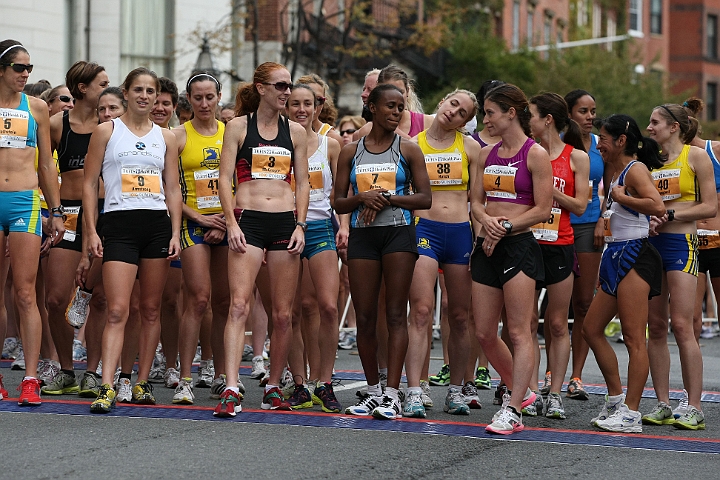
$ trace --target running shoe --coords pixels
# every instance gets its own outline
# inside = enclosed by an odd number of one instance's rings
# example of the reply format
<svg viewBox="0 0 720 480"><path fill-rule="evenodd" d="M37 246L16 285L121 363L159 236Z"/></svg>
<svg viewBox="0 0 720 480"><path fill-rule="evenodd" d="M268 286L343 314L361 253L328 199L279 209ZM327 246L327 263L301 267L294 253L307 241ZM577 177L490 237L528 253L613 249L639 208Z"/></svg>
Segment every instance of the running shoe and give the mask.
<svg viewBox="0 0 720 480"><path fill-rule="evenodd" d="M194 402L194 396L192 386L192 378L182 378L179 383L175 390L175 393L172 400L172 404L177 404L192 405Z"/></svg>
<svg viewBox="0 0 720 480"><path fill-rule="evenodd" d="M538 408L537 409L538 397L540 399L539 403L542 403L542 395L539 395L529 389L528 390L523 398L521 405L521 414L527 410L531 416L538 416ZM505 393L503 393L502 398L501 409L493 415L493 421L497 420L504 410L508 408L511 400L511 394L505 387ZM533 411L533 407L535 407L535 415L532 415ZM539 409L540 413L542 408Z"/></svg>
<svg viewBox="0 0 720 480"><path fill-rule="evenodd" d="M164 383L166 388L170 388L174 389L178 386L180 379L180 375L177 369L172 367L167 369L164 375Z"/></svg>
<svg viewBox="0 0 720 480"><path fill-rule="evenodd" d="M3 381L3 377L0 373L0 400L1 400L8 397L10 395L4 386Z"/></svg>
<svg viewBox="0 0 720 480"><path fill-rule="evenodd" d="M560 394L551 392L547 396L545 407L545 418L566 419L566 415Z"/></svg>
<svg viewBox="0 0 720 480"><path fill-rule="evenodd" d="M401 417L401 408L399 399L392 399L389 395L385 395L381 403L373 409L372 416L377 419L388 420L396 419Z"/></svg>
<svg viewBox="0 0 720 480"><path fill-rule="evenodd" d="M470 407L466 404L464 395L463 394L463 389L456 387L449 387L447 393L444 404L443 411L453 415L469 415ZM467 382L466 387L471 384L471 382ZM474 391L477 398L477 390ZM479 397L477 401L479 405ZM473 383L473 388L475 388Z"/></svg>
<svg viewBox="0 0 720 480"><path fill-rule="evenodd" d="M574 377L576 378L572 378L568 384L566 395L567 398L575 399L580 400L589 400L589 395L585 390L582 382L580 378Z"/></svg>
<svg viewBox="0 0 720 480"><path fill-rule="evenodd" d="M269 369L268 369L260 380L259 382L259 386L261 387L265 387L268 384L270 376Z"/></svg>
<svg viewBox="0 0 720 480"><path fill-rule="evenodd" d="M26 364L25 366L24 351L22 347L22 343L18 340L18 345L15 351L15 355L16 355L14 360L11 364L11 370L25 370Z"/></svg>
<svg viewBox="0 0 720 480"><path fill-rule="evenodd" d="M475 386L479 389L488 390L492 389L490 373L488 368L479 366L476 371Z"/></svg>
<svg viewBox="0 0 720 480"><path fill-rule="evenodd" d="M525 407L521 410L522 415L526 416L535 417L539 414L537 406L537 402L534 403ZM542 411L543 410L540 410L540 415Z"/></svg>
<svg viewBox="0 0 720 480"><path fill-rule="evenodd" d="M4 340L1 358L4 359L14 359L14 353L18 343L18 339L15 337L8 337Z"/></svg>
<svg viewBox="0 0 720 480"><path fill-rule="evenodd" d="M704 414L693 406L689 406L686 412L672 423L674 427L679 429L700 430L704 430L705 428Z"/></svg>
<svg viewBox="0 0 720 480"><path fill-rule="evenodd" d="M156 383L164 383L164 375L166 371L166 360L162 352L161 344L158 344L153 361L148 379L149 382Z"/></svg>
<svg viewBox="0 0 720 480"><path fill-rule="evenodd" d="M220 418L235 417L238 412L239 414L242 410L241 402L243 398L242 394L236 393L234 391L225 389L220 396L220 401L214 410L213 415Z"/></svg>
<svg viewBox="0 0 720 480"><path fill-rule="evenodd" d="M434 403L430 395L430 386L428 380L420 380L420 387L422 391L421 397L422 401L424 407L429 408L433 407Z"/></svg>
<svg viewBox="0 0 720 480"><path fill-rule="evenodd" d="M546 373L544 378L542 387L539 389L540 393L544 396L548 395L550 391L552 380L550 371L546 372Z"/></svg>
<svg viewBox="0 0 720 480"><path fill-rule="evenodd" d="M264 377L267 372L265 366L262 356L255 356L252 360L252 370L250 376L251 379L260 379Z"/></svg>
<svg viewBox="0 0 720 480"><path fill-rule="evenodd" d="M222 394L226 388L226 374L221 374L216 378L214 379L212 384L210 388L210 399L220 399Z"/></svg>
<svg viewBox="0 0 720 480"><path fill-rule="evenodd" d="M662 425L671 424L675 422L672 409L669 405L664 402L659 402L650 413L642 416L642 423L648 425Z"/></svg>
<svg viewBox="0 0 720 480"><path fill-rule="evenodd" d="M591 424L595 426L598 421L606 419L616 412L620 405L624 404L625 399L625 395L622 395L618 401L611 402L609 395L606 394L604 404L599 415L595 417L591 420Z"/></svg>
<svg viewBox="0 0 720 480"><path fill-rule="evenodd" d="M74 339L73 342L73 347L72 360L78 362L87 360L87 349L83 346L81 341Z"/></svg>
<svg viewBox="0 0 720 480"><path fill-rule="evenodd" d="M112 387L108 384L101 384L97 398L90 404L90 411L93 413L109 413L115 405L116 399L116 394Z"/></svg>
<svg viewBox="0 0 720 480"><path fill-rule="evenodd" d="M50 383L41 389L42 393L50 395L77 394L80 390L74 375L63 372L65 371L60 371L51 381Z"/></svg>
<svg viewBox="0 0 720 480"><path fill-rule="evenodd" d="M210 360L200 362L200 366L198 372L198 377L197 381L195 385L198 388L210 388L212 385L215 373L214 368L214 363L212 359Z"/></svg>
<svg viewBox="0 0 720 480"><path fill-rule="evenodd" d="M613 432L628 433L642 433L642 428L643 418L640 412L630 410L624 403L618 406L613 414L603 420L599 420L594 424L600 429ZM672 415L671 410L667 407L671 417Z"/></svg>
<svg viewBox="0 0 720 480"><path fill-rule="evenodd" d="M85 323L89 314L89 304L92 297L91 293L84 291L79 287L76 287L75 291L71 300L66 309L65 316L67 322L73 327L77 329L81 328Z"/></svg>
<svg viewBox="0 0 720 480"><path fill-rule="evenodd" d="M50 383L55 376L60 372L60 365L58 362L51 360L40 360L38 364L38 379L42 385L46 385Z"/></svg>
<svg viewBox="0 0 720 480"><path fill-rule="evenodd" d="M383 396L376 396L368 394L363 397L354 405L349 406L345 410L345 414L355 415L362 416L367 416L371 414L375 408L379 406L383 400Z"/></svg>
<svg viewBox="0 0 720 480"><path fill-rule="evenodd" d="M276 386L268 391L265 392L263 398L261 405L261 409L266 410L293 410L290 404L284 400L280 391Z"/></svg>
<svg viewBox="0 0 720 480"><path fill-rule="evenodd" d="M115 400L120 403L131 403L133 398L132 384L129 378L120 378L116 384L116 396Z"/></svg>
<svg viewBox="0 0 720 480"><path fill-rule="evenodd" d="M304 409L313 407L313 403L311 395L307 387L303 384L295 384L293 390L292 394L287 398L287 403L295 410Z"/></svg>
<svg viewBox="0 0 720 480"><path fill-rule="evenodd" d="M384 392L387 385L387 374L385 373L379 372L378 375L381 388L382 392ZM356 391L356 397L363 398L368 395L368 385L365 385L360 389Z"/></svg>
<svg viewBox="0 0 720 480"><path fill-rule="evenodd" d="M504 395L508 393L508 390L506 385L502 384L498 384L498 385L494 393L493 404L494 405L502 405L503 403L503 399Z"/></svg>
<svg viewBox="0 0 720 480"><path fill-rule="evenodd" d="M252 361L254 357L254 353L253 348L251 345L245 344L243 349L243 353L242 358L241 360L245 362Z"/></svg>
<svg viewBox="0 0 720 480"><path fill-rule="evenodd" d="M156 405L156 400L153 394L153 385L145 381L140 381L135 384L132 390L133 402L137 404Z"/></svg>
<svg viewBox="0 0 720 480"><path fill-rule="evenodd" d="M522 431L524 428L520 417L513 412L509 407L501 409L493 420L494 421L485 428L487 432L492 433L506 435Z"/></svg>
<svg viewBox="0 0 720 480"><path fill-rule="evenodd" d="M339 341L338 346L341 349L345 350L349 350L353 349L356 345L356 335L354 331L341 332L344 334L343 338Z"/></svg>
<svg viewBox="0 0 720 480"><path fill-rule="evenodd" d="M689 403L687 391L684 388L683 393L683 398L681 398L677 407L673 411L673 415L675 419L677 419L684 415L688 411L689 407Z"/></svg>
<svg viewBox="0 0 720 480"><path fill-rule="evenodd" d="M445 386L449 385L450 379L450 368L448 364L444 364L441 368L437 375L431 376L429 377L429 381L430 385L437 386Z"/></svg>
<svg viewBox="0 0 720 480"><path fill-rule="evenodd" d="M36 406L41 405L40 386L39 382L36 378L23 379L17 390L21 392L19 397L18 404L20 406Z"/></svg>
<svg viewBox="0 0 720 480"><path fill-rule="evenodd" d="M86 371L83 375L80 382L78 394L80 397L89 398L97 398L97 397L101 383L100 378L99 378L91 372Z"/></svg>
<svg viewBox="0 0 720 480"><path fill-rule="evenodd" d="M422 400L422 394L416 391L408 391L406 397L402 413L402 417L419 418L426 418L426 412L425 407Z"/></svg>
<svg viewBox="0 0 720 480"><path fill-rule="evenodd" d="M202 357L201 347L199 344L196 348L196 350L195 355L193 359L193 363L196 363L201 361Z"/></svg>
<svg viewBox="0 0 720 480"><path fill-rule="evenodd" d="M482 408L478 394L477 388L473 382L469 380L462 388L462 394L464 397L464 401L467 406L471 409L478 409Z"/></svg>
<svg viewBox="0 0 720 480"><path fill-rule="evenodd" d="M339 413L342 411L342 407L335 395L332 383L318 383L314 391L313 397L316 397L320 399L323 411L327 413Z"/></svg>

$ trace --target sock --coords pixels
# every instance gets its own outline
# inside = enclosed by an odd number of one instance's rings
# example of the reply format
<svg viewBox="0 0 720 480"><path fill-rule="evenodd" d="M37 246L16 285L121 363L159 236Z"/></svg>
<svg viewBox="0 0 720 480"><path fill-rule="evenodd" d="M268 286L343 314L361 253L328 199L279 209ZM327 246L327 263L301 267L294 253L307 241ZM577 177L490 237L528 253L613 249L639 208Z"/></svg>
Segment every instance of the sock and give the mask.
<svg viewBox="0 0 720 480"><path fill-rule="evenodd" d="M420 394L422 394L422 390L421 387L408 387L406 390L407 394L415 393L419 395Z"/></svg>
<svg viewBox="0 0 720 480"><path fill-rule="evenodd" d="M25 376L23 379L23 381L32 380L36 380L36 377L30 376Z"/></svg>
<svg viewBox="0 0 720 480"><path fill-rule="evenodd" d="M383 374L387 376L388 369L386 368L379 368L378 371L379 374Z"/></svg>
<svg viewBox="0 0 720 480"><path fill-rule="evenodd" d="M94 288L88 288L84 286L82 286L81 285L80 290L85 292L91 295L92 295L93 289Z"/></svg>
<svg viewBox="0 0 720 480"><path fill-rule="evenodd" d="M391 387L387 387L386 386L385 395L389 397L393 400L397 402L399 402L398 393L398 389Z"/></svg>
<svg viewBox="0 0 720 480"><path fill-rule="evenodd" d="M239 394L239 388L237 387L227 387L226 386L227 390L234 392L235 394Z"/></svg>
<svg viewBox="0 0 720 480"><path fill-rule="evenodd" d="M450 384L449 387L449 389L454 388L459 389L457 390L462 390L462 386L460 385L456 385Z"/></svg>
<svg viewBox="0 0 720 480"><path fill-rule="evenodd" d="M622 394L614 396L608 396L608 403L613 404L622 402L623 400L624 395Z"/></svg>
<svg viewBox="0 0 720 480"><path fill-rule="evenodd" d="M269 392L270 390L274 388L278 388L278 386L277 385L273 385L267 384L264 391L265 391L265 393Z"/></svg>
<svg viewBox="0 0 720 480"><path fill-rule="evenodd" d="M127 373L121 372L119 376L120 379L131 379L131 373Z"/></svg>
<svg viewBox="0 0 720 480"><path fill-rule="evenodd" d="M61 369L61 372L66 373L68 375L74 376L74 372L73 370Z"/></svg>
<svg viewBox="0 0 720 480"><path fill-rule="evenodd" d="M376 384L378 385L368 385L368 394L374 396L380 396L382 395L382 391L380 383Z"/></svg>

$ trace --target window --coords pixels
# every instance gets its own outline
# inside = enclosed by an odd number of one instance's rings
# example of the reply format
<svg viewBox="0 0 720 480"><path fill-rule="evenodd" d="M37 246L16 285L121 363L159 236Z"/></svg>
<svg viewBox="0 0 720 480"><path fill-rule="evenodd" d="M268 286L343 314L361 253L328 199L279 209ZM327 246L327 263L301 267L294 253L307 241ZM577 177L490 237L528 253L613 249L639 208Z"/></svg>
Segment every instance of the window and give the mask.
<svg viewBox="0 0 720 480"><path fill-rule="evenodd" d="M130 0L121 0L121 72L126 73L139 66L144 66L154 71L160 76L170 76L172 71L171 54L173 47L172 39L174 20L174 2L170 0L145 0L141 2Z"/></svg>
<svg viewBox="0 0 720 480"><path fill-rule="evenodd" d="M576 6L577 10L577 26L583 26L587 25L588 20L589 0L577 0Z"/></svg>
<svg viewBox="0 0 720 480"><path fill-rule="evenodd" d="M549 45L551 42L552 17L546 13L544 17L544 21L543 34L544 45Z"/></svg>
<svg viewBox="0 0 720 480"><path fill-rule="evenodd" d="M556 43L562 43L564 40L564 25L559 19L556 28Z"/></svg>
<svg viewBox="0 0 720 480"><path fill-rule="evenodd" d="M616 22L614 18L612 18L608 17L607 21L606 30L606 36L608 37L612 37L616 35ZM609 42L606 44L608 51L612 51L613 47L613 42Z"/></svg>
<svg viewBox="0 0 720 480"><path fill-rule="evenodd" d="M717 114L717 83L707 83L706 86L705 102L706 104L706 120L710 121L714 121L718 119Z"/></svg>
<svg viewBox="0 0 720 480"><path fill-rule="evenodd" d="M601 36L602 14L602 10L600 5L596 3L593 4L592 29L592 37L597 38Z"/></svg>
<svg viewBox="0 0 720 480"><path fill-rule="evenodd" d="M650 33L657 34L662 34L662 0L651 0L650 9Z"/></svg>
<svg viewBox="0 0 720 480"><path fill-rule="evenodd" d="M706 53L707 57L714 59L718 58L718 50L717 45L718 39L717 35L718 21L718 17L715 15L708 15L707 19L706 32L706 43L707 41Z"/></svg>
<svg viewBox="0 0 720 480"><path fill-rule="evenodd" d="M635 31L642 32L642 0L629 0L629 30Z"/></svg>
<svg viewBox="0 0 720 480"><path fill-rule="evenodd" d="M517 0L513 3L512 20L512 50L516 50L519 48L520 38L519 26L520 18L520 4Z"/></svg>
<svg viewBox="0 0 720 480"><path fill-rule="evenodd" d="M534 10L530 9L527 15L527 43L528 47L532 47L534 42L534 29L533 25L534 21Z"/></svg>

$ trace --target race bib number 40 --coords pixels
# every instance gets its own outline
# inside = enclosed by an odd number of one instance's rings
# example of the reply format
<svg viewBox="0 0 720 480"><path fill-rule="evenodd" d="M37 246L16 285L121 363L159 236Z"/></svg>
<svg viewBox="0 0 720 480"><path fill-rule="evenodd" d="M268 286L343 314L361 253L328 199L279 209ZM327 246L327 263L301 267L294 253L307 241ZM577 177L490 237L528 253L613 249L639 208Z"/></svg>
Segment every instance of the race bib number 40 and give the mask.
<svg viewBox="0 0 720 480"><path fill-rule="evenodd" d="M516 199L517 197L515 186L516 167L500 166L496 165L485 168L483 178L483 185L487 198L497 198Z"/></svg>
<svg viewBox="0 0 720 480"><path fill-rule="evenodd" d="M376 189L385 189L394 195L396 183L396 164L370 164L356 166L356 175L357 187L359 192L364 192Z"/></svg>
<svg viewBox="0 0 720 480"><path fill-rule="evenodd" d="M0 147L11 148L26 148L29 126L29 112L14 109L0 108Z"/></svg>
<svg viewBox="0 0 720 480"><path fill-rule="evenodd" d="M672 169L670 170L664 170L652 172L652 177L655 183L657 189L661 196L663 201L673 200L681 197L680 188L680 169Z"/></svg>
<svg viewBox="0 0 720 480"><path fill-rule="evenodd" d="M154 167L135 167L130 166L122 168L121 172L122 180L122 198L141 198L156 197L161 194L161 169Z"/></svg>
<svg viewBox="0 0 720 480"><path fill-rule="evenodd" d="M291 166L291 152L285 148L269 146L271 147L254 147L252 150L252 167L251 171L252 179L269 179L284 180L290 174Z"/></svg>
<svg viewBox="0 0 720 480"><path fill-rule="evenodd" d="M439 154L425 154L426 167L430 181L431 186L436 186L459 185L463 183L462 176L462 157L460 153L441 153Z"/></svg>

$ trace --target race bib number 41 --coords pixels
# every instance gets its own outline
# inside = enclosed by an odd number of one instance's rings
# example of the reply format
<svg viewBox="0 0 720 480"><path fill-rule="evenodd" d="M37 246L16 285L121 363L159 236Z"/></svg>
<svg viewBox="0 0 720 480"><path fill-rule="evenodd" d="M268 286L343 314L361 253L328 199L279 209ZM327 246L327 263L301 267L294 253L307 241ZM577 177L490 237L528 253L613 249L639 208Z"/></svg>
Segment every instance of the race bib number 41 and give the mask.
<svg viewBox="0 0 720 480"><path fill-rule="evenodd" d="M219 170L196 170L194 174L197 208L201 210L205 209L221 208L219 197Z"/></svg>

